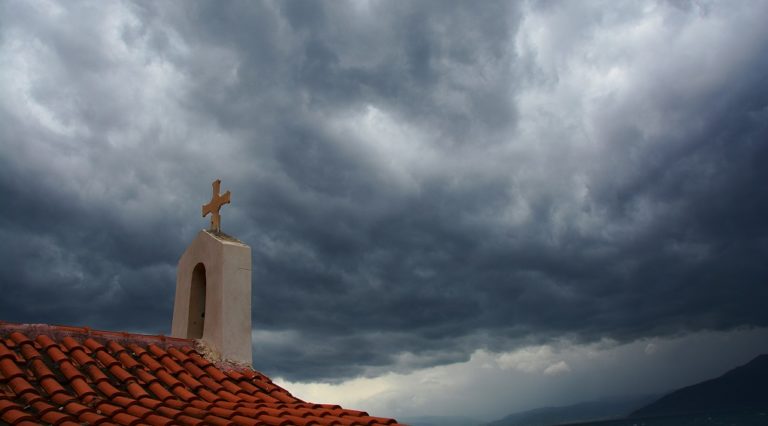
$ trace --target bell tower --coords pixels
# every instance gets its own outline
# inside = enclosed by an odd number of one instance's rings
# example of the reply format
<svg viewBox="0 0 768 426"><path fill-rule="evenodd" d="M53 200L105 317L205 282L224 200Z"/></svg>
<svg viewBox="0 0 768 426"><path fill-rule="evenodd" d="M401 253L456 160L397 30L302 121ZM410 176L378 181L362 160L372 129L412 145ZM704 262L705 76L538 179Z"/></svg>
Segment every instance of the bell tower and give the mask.
<svg viewBox="0 0 768 426"><path fill-rule="evenodd" d="M252 361L251 330L251 248L242 242L221 232L219 210L222 205L230 202L230 191L222 196L218 196L220 180L213 183L214 192L211 202L203 206L203 214L212 213L212 229L200 231L182 255L178 263L172 330L172 337L200 339L213 351L213 356L225 360L251 365Z"/></svg>

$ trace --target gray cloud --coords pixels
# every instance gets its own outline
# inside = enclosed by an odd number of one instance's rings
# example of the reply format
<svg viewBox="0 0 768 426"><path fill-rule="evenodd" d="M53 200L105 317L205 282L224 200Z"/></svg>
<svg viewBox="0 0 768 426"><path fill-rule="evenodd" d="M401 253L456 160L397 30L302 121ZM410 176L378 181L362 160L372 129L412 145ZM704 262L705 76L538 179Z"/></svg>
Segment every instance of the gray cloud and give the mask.
<svg viewBox="0 0 768 426"><path fill-rule="evenodd" d="M699 330L768 325L761 301L766 298L767 183L768 89L763 72L768 64L764 5L632 4L588 7L566 3L485 3L479 8L460 3L229 3L118 3L102 5L6 2L0 15L1 67L0 154L0 257L0 311L4 320L77 324L160 333L169 332L176 258L203 222L197 215L213 178L220 177L234 198L224 213L224 229L252 245L254 252L254 346L257 368L295 380L335 380L466 360L476 349L502 350L564 336L588 343L607 337L620 341Z"/></svg>

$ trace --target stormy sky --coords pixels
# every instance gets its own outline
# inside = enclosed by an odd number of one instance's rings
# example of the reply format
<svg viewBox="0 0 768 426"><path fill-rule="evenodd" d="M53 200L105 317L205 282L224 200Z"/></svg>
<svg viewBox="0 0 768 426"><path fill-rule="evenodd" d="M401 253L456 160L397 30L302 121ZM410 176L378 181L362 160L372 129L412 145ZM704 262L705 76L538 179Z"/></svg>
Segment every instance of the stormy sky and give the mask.
<svg viewBox="0 0 768 426"><path fill-rule="evenodd" d="M339 400L379 415L460 414L490 420L514 410L624 393L659 392L719 373L768 349L768 1L573 2L313 2L63 2L3 0L0 11L0 321L77 325L149 333L170 333L176 260L206 221L199 214L217 177L233 201L222 209L222 229L253 247L254 366L307 398Z"/></svg>

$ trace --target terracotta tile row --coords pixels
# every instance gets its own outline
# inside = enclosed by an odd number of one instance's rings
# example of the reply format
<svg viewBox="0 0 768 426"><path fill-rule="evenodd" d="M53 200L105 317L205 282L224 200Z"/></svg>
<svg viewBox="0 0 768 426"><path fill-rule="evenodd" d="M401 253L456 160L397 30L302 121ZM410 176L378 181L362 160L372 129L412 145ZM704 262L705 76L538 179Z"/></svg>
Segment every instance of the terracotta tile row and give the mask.
<svg viewBox="0 0 768 426"><path fill-rule="evenodd" d="M251 369L223 369L201 356L193 347L194 341L167 337L95 331L85 328L11 324L0 322L0 424L23 425L49 424L54 425L187 425L304 426L319 425L362 426L397 425L396 420L370 416L365 412L346 409L333 405L308 403L300 400L262 374Z"/></svg>

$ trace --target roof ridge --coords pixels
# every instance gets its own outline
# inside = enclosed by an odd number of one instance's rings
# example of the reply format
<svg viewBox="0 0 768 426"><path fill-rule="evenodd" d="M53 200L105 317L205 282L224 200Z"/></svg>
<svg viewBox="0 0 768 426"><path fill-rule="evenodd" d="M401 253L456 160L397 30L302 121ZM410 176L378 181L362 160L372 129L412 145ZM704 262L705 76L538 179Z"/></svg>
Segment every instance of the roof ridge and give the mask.
<svg viewBox="0 0 768 426"><path fill-rule="evenodd" d="M62 325L55 325L39 323L13 323L0 320L0 336L9 334L15 331L26 333L52 334L58 337L63 337L76 335L81 336L104 338L118 342L138 343L155 344L164 348L170 347L193 346L195 342L194 339L190 339L180 338L162 335L156 335L95 329L85 326L81 327Z"/></svg>

